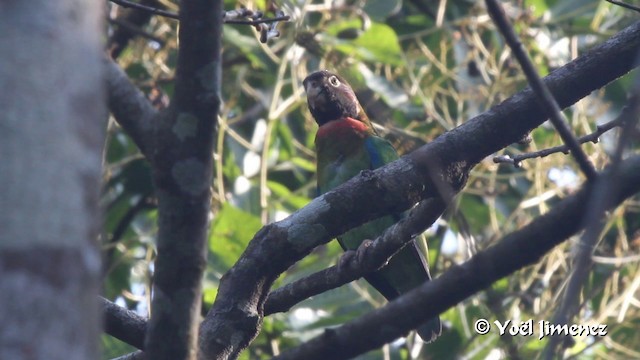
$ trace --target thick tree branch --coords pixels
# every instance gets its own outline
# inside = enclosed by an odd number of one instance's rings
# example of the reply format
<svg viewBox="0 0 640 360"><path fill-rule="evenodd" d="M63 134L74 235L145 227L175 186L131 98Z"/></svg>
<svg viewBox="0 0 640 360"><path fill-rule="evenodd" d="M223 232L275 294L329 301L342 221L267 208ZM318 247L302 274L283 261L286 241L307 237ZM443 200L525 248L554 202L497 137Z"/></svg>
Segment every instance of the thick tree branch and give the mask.
<svg viewBox="0 0 640 360"><path fill-rule="evenodd" d="M357 255L350 258L350 263L333 266L284 286L270 293L265 305L264 315L287 311L296 304L310 297L340 286L355 280L382 267L395 254L418 234L424 232L444 211L447 205L439 198L430 198L417 205L407 216L388 229L368 247L359 249Z"/></svg>
<svg viewBox="0 0 640 360"><path fill-rule="evenodd" d="M280 360L307 359L347 359L382 345L393 340L432 317L444 311L477 292L489 286L494 282L528 265L533 264L554 247L584 228L588 224L584 221L588 211L588 205L594 196L596 188L592 183L587 183L580 191L562 201L548 213L533 220L529 225L507 236L494 246L475 255L472 259L461 265L454 266L437 279L427 283L382 307L336 329L326 330L324 334L296 348L284 352L274 358ZM640 156L636 156L621 164L616 190L607 203L606 210L613 209L627 198L640 191ZM370 329L379 329L374 333Z"/></svg>
<svg viewBox="0 0 640 360"><path fill-rule="evenodd" d="M104 314L105 328L106 333L118 339L139 349L144 349L144 336L147 324L147 319L139 315L132 311L123 308L106 299L99 297L101 305Z"/></svg>
<svg viewBox="0 0 640 360"><path fill-rule="evenodd" d="M222 22L217 20L223 17L223 1L203 0L182 0L180 11L179 47L176 75L175 95L169 108L159 118L155 130L153 153L151 159L158 202L158 220L157 257L155 263L152 310L145 342L146 356L150 359L194 359L197 352L197 333L201 301L201 282L206 263L206 245L209 220L212 175L213 167L212 154L216 128L216 120L220 103Z"/></svg>
<svg viewBox="0 0 640 360"><path fill-rule="evenodd" d="M105 58L104 60L107 84L108 106L110 111L118 123L127 133L133 140L144 155L149 159L152 151L153 125L158 113L145 96L129 79L122 69L114 61Z"/></svg>
<svg viewBox="0 0 640 360"><path fill-rule="evenodd" d="M340 267L334 266L283 287L271 293L265 307L265 314L269 314L286 311L295 304L309 297L337 287L359 278L366 274L379 268L417 234L421 233L441 215L445 208L445 204L439 199L434 198L426 200L412 209L408 216L390 228L366 249L366 255L354 257L348 265ZM110 335L139 349L144 349L144 336L147 320L134 312L123 308L101 297L100 299L105 319L105 332Z"/></svg>
<svg viewBox="0 0 640 360"><path fill-rule="evenodd" d="M596 171L592 164L571 131L567 125L560 108L553 95L542 81L533 64L514 30L506 16L502 7L497 0L485 0L488 11L497 27L498 27L522 68L532 89L533 89L548 114L553 125L577 162L580 168L589 180L595 180Z"/></svg>
<svg viewBox="0 0 640 360"><path fill-rule="evenodd" d="M497 106L438 138L414 152L376 171L363 173L336 189L312 201L309 205L282 221L268 225L258 232L234 267L222 278L215 303L201 326L200 347L203 358L219 359L236 357L256 335L262 322L264 304L270 287L277 276L320 244L325 243L348 229L385 214L405 210L422 199L438 195L437 187L445 187L457 191L462 187L471 168L485 157L517 141L546 120L547 114L540 106L531 90L526 89ZM629 71L634 65L634 60L640 44L640 23L636 23L616 35L606 42L549 75L544 81L563 108Z"/></svg>

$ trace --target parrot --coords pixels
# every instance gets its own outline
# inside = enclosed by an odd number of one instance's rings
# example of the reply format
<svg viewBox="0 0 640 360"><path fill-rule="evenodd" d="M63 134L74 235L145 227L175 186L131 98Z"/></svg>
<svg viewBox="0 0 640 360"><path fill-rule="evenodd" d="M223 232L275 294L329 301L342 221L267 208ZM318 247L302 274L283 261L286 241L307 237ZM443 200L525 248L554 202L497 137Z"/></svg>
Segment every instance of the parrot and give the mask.
<svg viewBox="0 0 640 360"><path fill-rule="evenodd" d="M319 127L315 139L317 159L317 192L321 195L335 188L365 170L372 170L398 159L398 155L391 143L379 136L363 109L350 85L340 76L326 70L321 70L309 74L303 81L309 111ZM375 272L364 277L366 281L390 301L431 279L426 258L414 239L389 260L387 264ZM369 242L379 236L389 227L399 220L403 214L392 214L373 220L349 231L336 238L345 252L355 252L365 242ZM428 343L434 341L441 334L442 328L440 320L438 315L420 326L417 331L423 341ZM426 253L426 243L424 235L420 235L422 244Z"/></svg>

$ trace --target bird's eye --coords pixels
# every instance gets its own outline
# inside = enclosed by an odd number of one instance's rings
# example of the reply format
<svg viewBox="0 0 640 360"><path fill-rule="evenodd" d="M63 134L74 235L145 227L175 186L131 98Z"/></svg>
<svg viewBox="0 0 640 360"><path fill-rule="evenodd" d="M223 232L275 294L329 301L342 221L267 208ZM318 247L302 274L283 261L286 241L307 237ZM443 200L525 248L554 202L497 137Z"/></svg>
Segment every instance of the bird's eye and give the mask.
<svg viewBox="0 0 640 360"><path fill-rule="evenodd" d="M340 80L334 75L328 79L328 80L331 85L335 87L341 86L340 85Z"/></svg>

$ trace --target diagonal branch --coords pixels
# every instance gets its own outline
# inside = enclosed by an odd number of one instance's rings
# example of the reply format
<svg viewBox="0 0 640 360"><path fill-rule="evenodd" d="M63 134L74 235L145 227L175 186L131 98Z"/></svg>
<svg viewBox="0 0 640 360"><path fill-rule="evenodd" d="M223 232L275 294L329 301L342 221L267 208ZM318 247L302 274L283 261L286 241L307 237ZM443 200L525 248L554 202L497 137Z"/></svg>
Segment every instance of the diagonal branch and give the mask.
<svg viewBox="0 0 640 360"><path fill-rule="evenodd" d="M586 230L577 245L573 268L560 305L554 316L554 323L564 325L576 314L578 308L577 304L583 285L589 274L593 262L592 255L606 225L606 212L619 184L618 174L621 163L623 152L630 139L631 131L635 126L640 112L637 86L630 98L629 103L621 115L624 126L618 134L618 143L611 161L609 173L598 177L594 184L594 191L587 205L587 210L585 218ZM557 347L564 338L556 334L548 342L544 352L544 359L553 359L557 353Z"/></svg>
<svg viewBox="0 0 640 360"><path fill-rule="evenodd" d="M139 349L144 349L144 336L147 324L147 319L139 315L132 311L125 309L102 297L99 298L104 316L105 326L105 332L110 335L118 339Z"/></svg>
<svg viewBox="0 0 640 360"><path fill-rule="evenodd" d="M589 180L595 180L595 169L585 153L567 125L563 116L560 108L553 95L542 81L529 57L525 51L513 28L507 18L502 7L497 0L485 0L487 9L521 66L531 87L536 94L549 116L552 123L567 146L583 172Z"/></svg>
<svg viewBox="0 0 640 360"><path fill-rule="evenodd" d="M148 158L152 151L152 147L153 125L158 113L145 96L129 79L122 69L114 61L105 58L104 63L106 75L108 100L108 106L117 123L127 132L144 155Z"/></svg>
<svg viewBox="0 0 640 360"><path fill-rule="evenodd" d="M265 315L287 311L296 304L310 297L340 286L355 280L382 267L389 259L418 234L424 232L444 211L446 207L445 203L438 198L430 198L417 205L407 216L388 229L367 248L359 249L357 256L352 257L350 263L333 266L304 278L286 285L270 293L265 305Z"/></svg>
<svg viewBox="0 0 640 360"><path fill-rule="evenodd" d="M638 12L640 12L640 7L620 1L616 0L605 0L608 2L612 4L620 6L624 8L632 10Z"/></svg>
<svg viewBox="0 0 640 360"><path fill-rule="evenodd" d="M520 230L508 235L495 245L479 253L462 265L453 266L441 276L398 298L390 303L338 328L327 330L323 334L300 346L284 352L274 358L280 360L348 359L354 356L379 347L401 336L433 316L443 312L477 292L489 287L492 283L528 265L533 264L554 247L586 227L584 219L588 212L587 205L592 197L595 189L593 182L587 182L581 190L562 201L546 214L537 218ZM619 185L605 209L613 209L627 198L640 191L640 156L635 156L621 164L618 180ZM379 329L374 333L370 329Z"/></svg>
<svg viewBox="0 0 640 360"><path fill-rule="evenodd" d="M256 234L239 260L221 280L216 300L200 329L200 350L203 358L234 358L250 343L257 334L262 323L264 304L273 281L290 266L308 254L313 248L354 227L388 213L403 211L425 198L438 196L437 190L439 183L457 192L464 185L470 169L484 158L518 140L545 121L547 116L530 89L526 89L497 106L396 161L372 172L365 172L332 191L318 198L286 219L266 226ZM547 76L545 82L563 108L569 105L632 69L637 51L640 45L640 23L635 23L604 43Z"/></svg>

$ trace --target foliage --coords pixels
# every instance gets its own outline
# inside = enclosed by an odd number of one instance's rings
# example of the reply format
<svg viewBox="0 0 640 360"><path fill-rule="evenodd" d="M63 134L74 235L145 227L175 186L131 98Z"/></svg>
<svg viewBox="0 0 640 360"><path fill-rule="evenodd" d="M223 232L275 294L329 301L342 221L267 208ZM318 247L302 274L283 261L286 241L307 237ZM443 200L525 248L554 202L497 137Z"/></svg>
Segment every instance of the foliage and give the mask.
<svg viewBox="0 0 640 360"><path fill-rule="evenodd" d="M315 195L314 135L316 128L306 107L300 81L309 71L329 67L347 78L356 90L367 111L403 154L485 111L527 85L481 3L449 1L442 14L419 1L345 1L343 2L295 1L277 2L293 20L280 26L281 37L263 46L252 27L226 25L224 36L223 108L219 120L211 229L208 266L205 281L204 309L212 304L219 279L232 264L261 225L286 217L309 202ZM583 179L570 157L559 154L527 161L522 168L494 164L489 158L475 168L464 191L429 235L435 276L542 214L577 187ZM472 325L477 318L502 321L551 320L570 269L573 243L569 242L553 250L542 261L501 281L443 314L446 329L442 339L426 346L410 337L358 358L362 359L479 358L517 354L526 359L539 353L546 343L534 337L500 337L495 331L486 336L476 336ZM103 245L107 260L106 297L123 301L129 307L146 313L154 257L155 213L150 172L129 137L111 120L105 155L105 183L106 229ZM616 352L621 356L640 353L635 327L640 318L633 295L640 280L638 260L616 261L612 260L640 251L640 205L637 198L624 204L611 216L596 254L595 264L584 293L581 310L574 322L580 324L607 323L609 335L603 338L578 337L567 353L585 358L598 358ZM605 2L590 0L571 2L537 0L503 4L542 76L634 21L635 15ZM324 327L339 325L382 304L384 300L364 282L360 281L309 299L287 313L268 316L257 340L243 355L246 359L264 359L320 333ZM154 16L142 30L163 43L138 36L119 58L119 63L159 108L166 106L172 90L177 48L177 21ZM584 135L620 111L631 79L624 78L564 111L575 134ZM285 284L335 263L342 252L335 242L319 249L286 272L277 284ZM514 154L554 146L562 142L550 126L535 129L532 144L511 146L503 152ZM599 169L608 162L615 139L607 133L600 143L583 146ZM226 1L225 7L261 8L264 2ZM105 355L112 355L121 344L104 339ZM163 5L177 10L177 2L163 1Z"/></svg>

